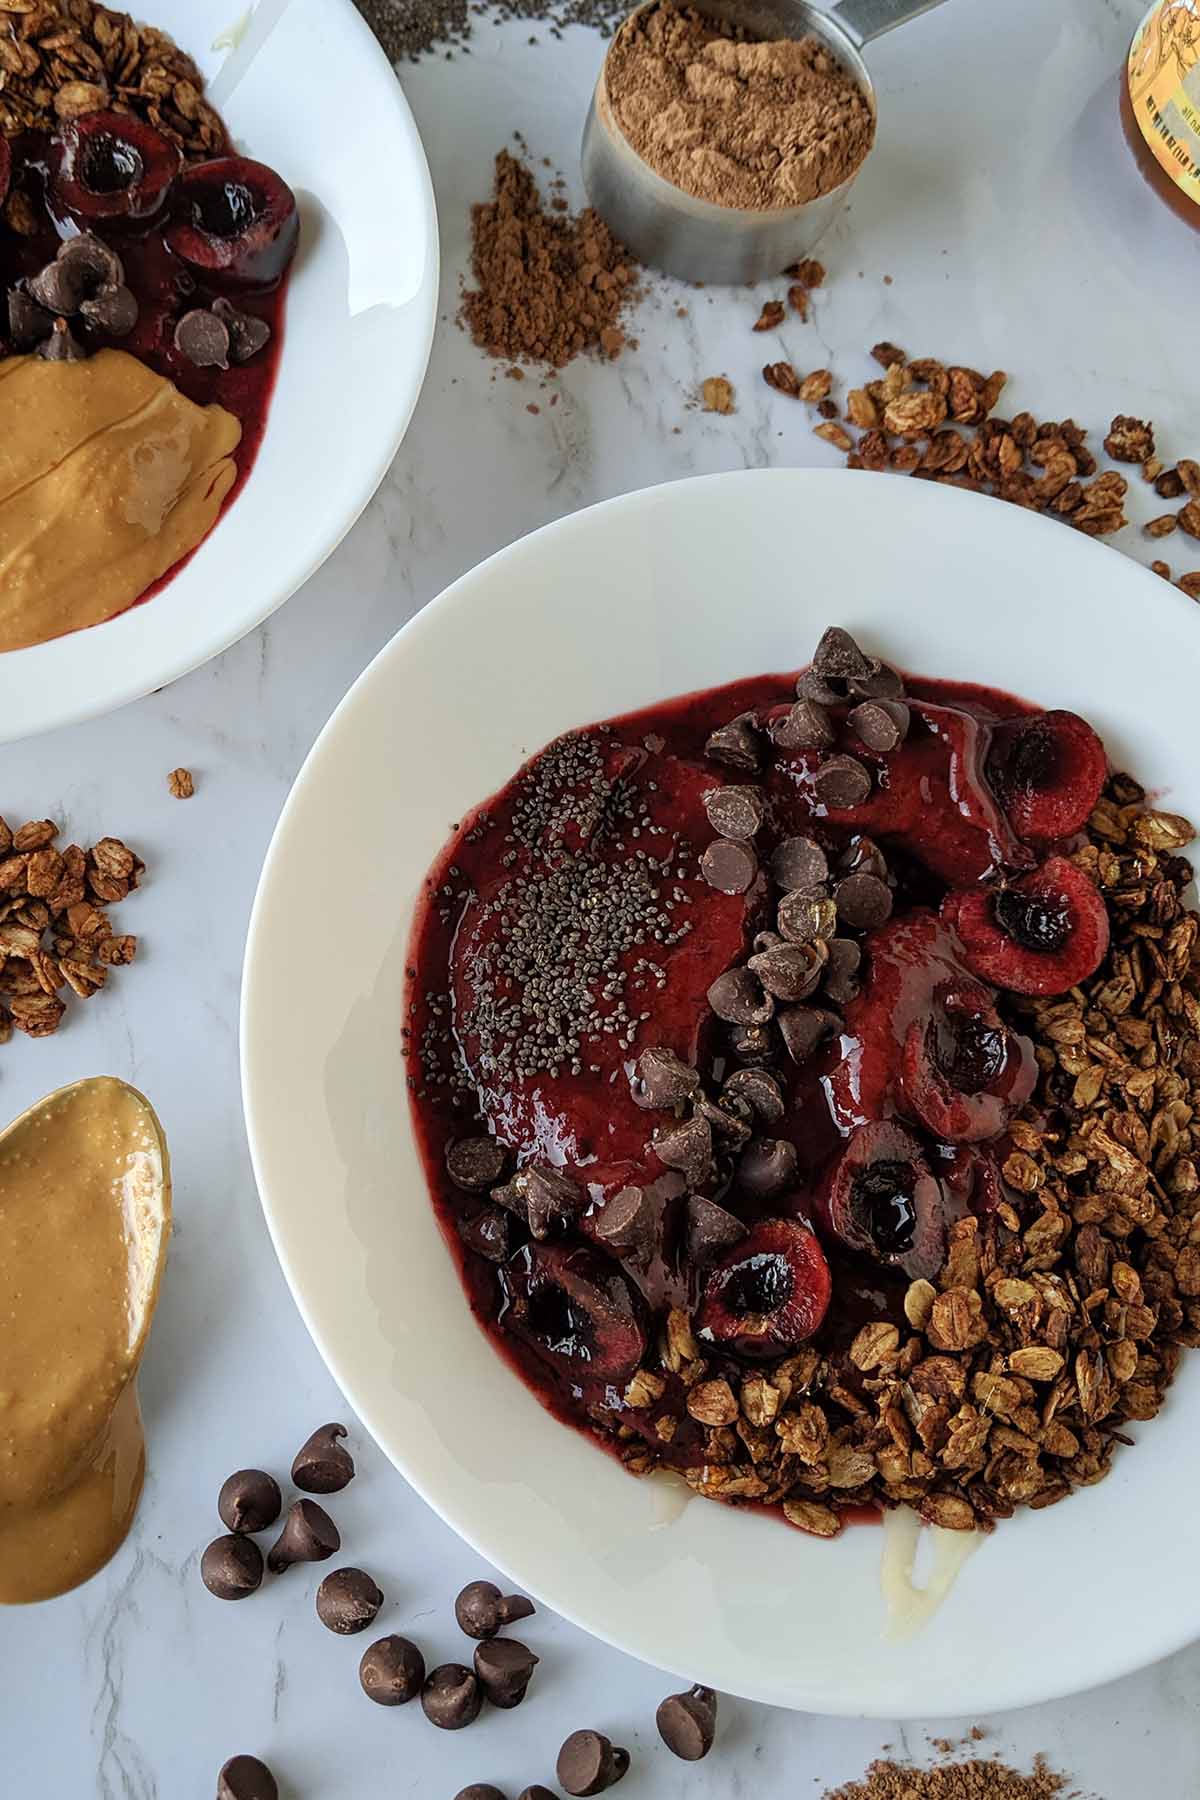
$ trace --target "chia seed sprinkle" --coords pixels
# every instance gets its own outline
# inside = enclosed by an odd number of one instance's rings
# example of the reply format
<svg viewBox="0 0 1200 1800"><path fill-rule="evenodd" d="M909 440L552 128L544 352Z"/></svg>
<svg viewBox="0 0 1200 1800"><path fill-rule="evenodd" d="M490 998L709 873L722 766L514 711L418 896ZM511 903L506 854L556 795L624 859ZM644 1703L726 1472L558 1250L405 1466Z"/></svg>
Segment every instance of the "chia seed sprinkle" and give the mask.
<svg viewBox="0 0 1200 1800"><path fill-rule="evenodd" d="M627 0L495 0L495 4L480 4L478 0L356 0L359 10L376 35L392 63L414 62L436 50L451 60L456 48L468 54L467 40L473 35L473 21L482 18L499 23L520 20L546 26L551 37L558 38L567 26L580 25L597 30L602 37L609 38L628 10ZM532 34L527 41L534 45L540 40Z"/></svg>

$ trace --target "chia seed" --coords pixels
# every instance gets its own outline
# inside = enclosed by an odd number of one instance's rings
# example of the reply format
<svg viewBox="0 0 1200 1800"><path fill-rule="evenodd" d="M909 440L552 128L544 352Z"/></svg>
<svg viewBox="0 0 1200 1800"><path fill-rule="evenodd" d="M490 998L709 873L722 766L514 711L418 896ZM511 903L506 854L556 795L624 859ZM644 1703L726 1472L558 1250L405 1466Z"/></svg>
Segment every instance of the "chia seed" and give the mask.
<svg viewBox="0 0 1200 1800"><path fill-rule="evenodd" d="M478 0L355 0L392 63L419 61L422 56L437 51L451 57L455 47L468 54L467 41L473 34L473 21L482 18L499 23L520 20L547 25L553 38L559 38L564 27L576 24L597 30L603 38L610 38L628 10L627 0L495 0L495 4L480 4ZM528 43L538 43L536 36L529 36Z"/></svg>

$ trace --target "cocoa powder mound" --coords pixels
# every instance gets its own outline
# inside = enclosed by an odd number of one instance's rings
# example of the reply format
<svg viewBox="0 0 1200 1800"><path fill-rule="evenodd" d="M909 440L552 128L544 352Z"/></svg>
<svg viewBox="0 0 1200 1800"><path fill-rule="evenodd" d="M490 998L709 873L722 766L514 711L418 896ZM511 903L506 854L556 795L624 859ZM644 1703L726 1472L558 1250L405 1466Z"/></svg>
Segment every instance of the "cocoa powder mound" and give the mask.
<svg viewBox="0 0 1200 1800"><path fill-rule="evenodd" d="M1054 1800L1066 1790L1069 1779L1051 1770L1041 1755L1035 1758L1032 1772L1027 1775L994 1760L976 1759L924 1770L890 1761L873 1762L863 1779L826 1792L822 1800Z"/></svg>
<svg viewBox="0 0 1200 1800"><path fill-rule="evenodd" d="M581 352L597 350L611 359L627 342L619 320L636 292L636 274L625 252L599 216L589 207L575 216L545 208L530 169L506 150L496 156L494 198L472 207L472 273L476 286L464 292L459 319L486 354L512 362L534 362L560 369Z"/></svg>
<svg viewBox="0 0 1200 1800"><path fill-rule="evenodd" d="M634 150L664 178L695 197L729 207L762 210L794 206L833 191L854 173L872 146L875 116L864 92L816 37L755 41L740 30L723 30L700 14L665 0L655 8L635 13L618 32L604 65L607 93L615 121Z"/></svg>

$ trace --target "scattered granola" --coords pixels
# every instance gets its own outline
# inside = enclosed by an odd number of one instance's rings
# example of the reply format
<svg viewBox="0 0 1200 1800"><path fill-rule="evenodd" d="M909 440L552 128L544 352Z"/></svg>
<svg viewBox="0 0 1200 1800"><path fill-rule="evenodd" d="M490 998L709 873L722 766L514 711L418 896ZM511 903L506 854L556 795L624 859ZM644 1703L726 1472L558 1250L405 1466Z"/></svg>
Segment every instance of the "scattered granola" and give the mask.
<svg viewBox="0 0 1200 1800"><path fill-rule="evenodd" d="M1025 1774L998 1760L980 1758L923 1769L889 1760L873 1762L862 1779L825 1792L823 1800L1053 1800L1066 1791L1069 1778L1050 1769L1043 1755L1036 1756L1030 1774Z"/></svg>
<svg viewBox="0 0 1200 1800"><path fill-rule="evenodd" d="M185 800L194 796L195 790L194 778L190 770L180 766L169 773L167 780L170 793L175 798Z"/></svg>
<svg viewBox="0 0 1200 1800"><path fill-rule="evenodd" d="M756 332L763 332L775 329L782 323L785 316L785 308L782 302L773 299L764 302L758 318L752 328Z"/></svg>
<svg viewBox="0 0 1200 1800"><path fill-rule="evenodd" d="M732 384L724 377L709 377L703 381L701 390L703 410L729 416L736 411L734 390Z"/></svg>

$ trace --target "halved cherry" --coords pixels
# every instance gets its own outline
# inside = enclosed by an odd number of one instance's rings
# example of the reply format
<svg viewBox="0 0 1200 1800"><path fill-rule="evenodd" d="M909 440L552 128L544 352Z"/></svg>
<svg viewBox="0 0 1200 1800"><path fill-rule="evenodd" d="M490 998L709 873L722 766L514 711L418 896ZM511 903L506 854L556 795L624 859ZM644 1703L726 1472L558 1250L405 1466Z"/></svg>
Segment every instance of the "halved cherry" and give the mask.
<svg viewBox="0 0 1200 1800"><path fill-rule="evenodd" d="M632 1372L642 1358L647 1342L640 1301L617 1267L599 1252L586 1247L530 1243L516 1253L498 1272L505 1300L498 1321L545 1361L570 1379L615 1382Z"/></svg>
<svg viewBox="0 0 1200 1800"><path fill-rule="evenodd" d="M1008 885L949 893L942 904L942 916L958 935L966 962L974 973L1000 987L1020 993L1043 996L1059 994L1091 976L1103 960L1109 946L1109 919L1105 902L1090 878L1068 859L1054 856L1033 872Z"/></svg>
<svg viewBox="0 0 1200 1800"><path fill-rule="evenodd" d="M77 218L111 223L144 221L160 212L183 162L178 148L153 128L133 116L111 112L97 112L81 116L64 127L58 144L52 175L52 194L62 209Z"/></svg>
<svg viewBox="0 0 1200 1800"><path fill-rule="evenodd" d="M892 1121L876 1121L859 1126L849 1141L833 1176L826 1203L830 1228L847 1246L882 1263L896 1265L912 1278L933 1276L941 1266L945 1255L947 1224L945 1198L940 1184L931 1171L920 1143L912 1133Z"/></svg>
<svg viewBox="0 0 1200 1800"><path fill-rule="evenodd" d="M901 1080L907 1107L934 1136L954 1143L979 1142L1003 1132L1013 1111L1029 1097L1035 1083L1037 1066L1029 1040L1010 1031L997 1013L989 991L974 983L946 981L935 987L928 1016L910 1023L904 1041Z"/></svg>
<svg viewBox="0 0 1200 1800"><path fill-rule="evenodd" d="M1051 711L1024 719L1007 721L995 728L986 772L1018 837L1045 844L1067 838L1083 829L1102 792L1107 773L1107 756L1101 739L1084 719L1068 711Z"/></svg>
<svg viewBox="0 0 1200 1800"><path fill-rule="evenodd" d="M176 221L165 234L170 250L198 274L211 281L264 286L280 279L293 257L299 236L299 218L295 196L288 184L269 166L243 157L230 156L195 165L184 172L176 188Z"/></svg>
<svg viewBox="0 0 1200 1800"><path fill-rule="evenodd" d="M782 1354L802 1343L818 1329L828 1308L832 1287L829 1267L816 1235L807 1224L792 1218L764 1219L713 1268L706 1281L697 1321L699 1336L748 1357L764 1357Z"/></svg>

